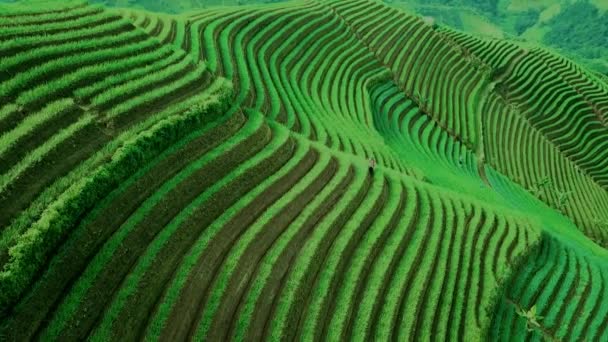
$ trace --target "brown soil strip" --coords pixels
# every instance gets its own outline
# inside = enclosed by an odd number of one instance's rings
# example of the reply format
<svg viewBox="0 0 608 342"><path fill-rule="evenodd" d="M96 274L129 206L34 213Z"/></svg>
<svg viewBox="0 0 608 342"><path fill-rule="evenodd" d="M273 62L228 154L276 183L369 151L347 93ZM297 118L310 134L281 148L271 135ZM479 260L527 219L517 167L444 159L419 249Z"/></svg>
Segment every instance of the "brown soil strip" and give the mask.
<svg viewBox="0 0 608 342"><path fill-rule="evenodd" d="M578 277L575 278L575 285L577 286L572 286L570 291L567 296L566 300L572 301L573 299L577 301L576 308L571 318L570 324L565 336L563 338L564 341L571 341L571 336L577 323L579 318L582 317L584 307L586 303L589 299L589 295L592 287L593 282L592 281L591 268L586 258L583 258L583 262L586 266L588 277L588 281L584 285L584 289L580 296L581 297L573 298L574 293L571 292L580 285L580 278ZM559 319L554 325L556 328L552 330L553 335L557 334L557 330L561 327L561 323L563 319L563 314L560 309ZM578 263L577 268L578 270Z"/></svg>
<svg viewBox="0 0 608 342"><path fill-rule="evenodd" d="M24 91L41 83L42 81L41 77L44 77L44 82L49 82L63 76L71 70L94 65L102 61L107 62L114 61L150 52L159 46L150 45L137 51L122 52L104 60L91 59L60 68L56 68L52 70L48 70L45 74L28 80L20 84L11 91L6 93L5 96L10 99L19 95L19 92ZM141 42L148 38L144 35L140 35L121 41L120 46L125 46ZM14 72L17 73L26 73L30 70L25 68L25 64L20 64ZM111 48L106 46L106 50ZM92 53L94 51L88 51Z"/></svg>
<svg viewBox="0 0 608 342"><path fill-rule="evenodd" d="M444 202L442 200L441 205L441 209L443 213L442 218L442 223L440 228L440 234L438 242L440 246L435 246L435 253L431 267L431 272L426 274L423 287L422 293L417 295L421 298L417 301L415 315L415 323L412 328L411 335L415 341L419 340L423 325L424 312L427 308L426 306L431 287L432 289L431 283L435 278L435 273L436 273L441 251L446 229L445 228L447 224L447 215L453 213L448 213ZM427 249L425 252L429 252Z"/></svg>
<svg viewBox="0 0 608 342"><path fill-rule="evenodd" d="M187 20L184 24L184 39L181 45L180 45L182 50L187 51L185 52L190 53L191 47L191 38L192 40L191 33L191 23Z"/></svg>
<svg viewBox="0 0 608 342"><path fill-rule="evenodd" d="M546 317L550 312L554 312L557 307L560 307L554 322L550 327L546 327L550 334L554 336L556 331L562 326L562 322L564 318L565 311L570 305L574 305L573 300L575 293L578 289L580 280L580 263L578 258L574 257L575 273L570 283L567 283L565 279L557 283L560 286L555 286L552 295L547 302L547 304L544 309L539 312L541 317ZM557 289L561 290L566 287L568 288L566 295L563 299L558 302L556 299L560 291L554 291ZM570 326L570 323L576 323L576 321L563 323L569 326L569 330L573 330L575 326ZM570 274L573 272L569 267L562 275L567 276L565 275ZM570 260L566 263L570 266ZM579 303L584 301L579 299Z"/></svg>
<svg viewBox="0 0 608 342"><path fill-rule="evenodd" d="M298 182L312 167L318 158L318 152L314 150L309 150L302 160L287 174L266 189L233 217L213 239L208 244L208 249L202 258L197 263L181 291L180 297L172 309L162 333L161 340L177 341L187 339L196 317L200 313L208 295L209 287L222 262L228 253L233 243L265 210Z"/></svg>
<svg viewBox="0 0 608 342"><path fill-rule="evenodd" d="M149 35L153 37L157 37L161 31L164 23L162 18L158 18L156 24L148 33Z"/></svg>
<svg viewBox="0 0 608 342"><path fill-rule="evenodd" d="M235 13L231 13L221 17L217 17L213 18L213 21L217 21L219 22L212 33L213 35L213 47L217 49L213 53L216 55L217 67L214 74L219 75L225 75L224 57L221 50L221 46L219 45L221 32L225 30L228 25L234 20L235 20ZM203 53L201 56L206 56L210 54ZM204 47L206 45L201 42L201 47ZM235 83L234 88L238 89ZM204 37L200 38L204 40Z"/></svg>
<svg viewBox="0 0 608 342"><path fill-rule="evenodd" d="M494 220L490 229L486 234L479 260L478 287L475 299L475 317L478 328L482 325L480 324L481 310L481 299L482 299L485 287L484 288L485 275L488 274L486 271L488 260L488 255L491 239L494 235L498 227L498 218L495 216ZM496 251L494 251L496 256Z"/></svg>
<svg viewBox="0 0 608 342"><path fill-rule="evenodd" d="M164 54L156 56L145 64L141 64L137 66L126 69L122 68L117 69L113 69L112 74L124 72L146 67L148 64L152 64L169 58L173 58L175 51L168 50ZM108 88L103 89L99 89L89 95L78 97L76 99L82 103L90 104L91 99L100 94ZM149 75L142 75L140 76L112 84L110 87L118 87L130 82L144 78ZM99 74L93 77L96 79L88 80L87 81L88 84L93 83L95 83L100 80L109 75L105 73L102 75ZM158 72L170 67L181 61L177 59L168 64L151 72ZM74 89L87 85L81 83L83 82L81 81L79 86L74 86L74 82L69 88Z"/></svg>
<svg viewBox="0 0 608 342"><path fill-rule="evenodd" d="M0 332L15 337L15 340L25 340L30 339L43 323L44 318L58 306L58 301L83 271L102 245L145 200L165 182L176 174L184 167L223 142L238 131L245 119L241 112L237 112L224 123L192 141L176 152L159 161L152 169L122 192L118 194L107 204L90 214L89 222L76 228L64 245L59 248L57 252L40 278L9 315L6 325L0 325ZM57 268L69 263L70 268L57 273Z"/></svg>
<svg viewBox="0 0 608 342"><path fill-rule="evenodd" d="M17 109L6 116L4 119L0 120L0 135L1 135L13 129L19 125L19 123L29 114L22 111L24 110Z"/></svg>
<svg viewBox="0 0 608 342"><path fill-rule="evenodd" d="M63 13L71 11L85 7L90 5L87 3L83 3L75 6L68 6L57 9L51 9L43 11L37 12L39 11L31 12L3 13L0 17L5 18L11 18L25 16L35 16L51 14L56 13Z"/></svg>
<svg viewBox="0 0 608 342"><path fill-rule="evenodd" d="M186 179L178 184L167 193L132 230L112 256L87 292L79 306L65 325L65 329L58 335L60 340L84 339L90 332L108 304L124 278L132 268L139 257L154 238L182 209L210 186L221 179L228 171L235 168L265 147L271 137L271 131L267 125L262 125L257 131L240 142L236 146L194 172Z"/></svg>
<svg viewBox="0 0 608 342"><path fill-rule="evenodd" d="M346 191L347 187L352 181L354 172L351 168L345 178L339 183L334 191L327 197L323 201L315 210L298 231L298 232L281 253L273 267L272 272L269 277L270 281L266 282L262 291L256 302L254 313L247 334L247 340L261 340L265 327L268 323L271 314L276 308L278 293L283 286L290 267L293 265L294 259L301 249L309 235L321 219L331 211L335 204ZM241 306L235 313L230 331L232 336L237 319L236 314L240 313L244 303L241 301Z"/></svg>
<svg viewBox="0 0 608 342"><path fill-rule="evenodd" d="M600 283L600 288L593 307L586 319L584 323L583 327L581 331L581 339L585 340L586 336L588 335L590 331L589 329L591 324L596 318L598 312L603 305L601 304L605 302L605 297L603 297L605 289L605 285L604 280L601 274L599 274L599 280L593 283L593 274L590 269L590 274L589 283L594 284ZM572 317L581 317L576 314ZM566 336L563 340L569 340Z"/></svg>
<svg viewBox="0 0 608 342"><path fill-rule="evenodd" d="M167 84L169 84L179 79L184 77L189 73L195 72L195 66L189 63L179 71L175 72L163 79L156 79L145 84L145 86L135 89L131 89L124 92L119 95L114 97L109 101L98 105L97 108L101 111L107 111L121 103L133 98L141 96L149 91ZM157 71L170 67L170 65L164 67ZM180 61L176 61L178 64Z"/></svg>
<svg viewBox="0 0 608 342"><path fill-rule="evenodd" d="M209 72L203 74L201 79L196 79L160 97L154 98L133 108L128 112L122 114L118 117L111 119L116 127L120 127L124 129L154 113L160 112L165 109L171 107L172 105L196 95L203 93L212 81L212 77Z"/></svg>
<svg viewBox="0 0 608 342"><path fill-rule="evenodd" d="M273 154L246 171L228 184L215 196L196 209L193 213L167 241L139 283L138 291L129 297L128 301L118 319L114 321L112 334L116 340L134 340L145 332L147 318L160 298L164 289L182 260L183 256L196 241L196 237L229 207L258 184L277 171L292 157L295 143L292 139L287 139Z"/></svg>
<svg viewBox="0 0 608 342"><path fill-rule="evenodd" d="M409 221L407 231L400 241L395 254L390 262L379 292L374 303L372 311L371 319L366 332L365 340L369 341L373 339L372 333L376 331L378 322L383 318L380 317L381 307L388 291L388 286L394 278L396 269L403 257L407 249L416 230L416 226L419 222L420 218L421 198L417 191L412 189L412 193L407 195L409 197L414 196L414 200L416 204L414 215Z"/></svg>
<svg viewBox="0 0 608 342"><path fill-rule="evenodd" d="M386 241L400 223L402 224L401 220L404 214L405 206L405 202L410 199L406 197L405 190L401 185L399 188L399 203L392 215L387 225L381 235L372 248L372 251L370 255L366 260L362 273L362 278L358 280L356 288L352 295L352 302L354 305L349 307L349 314L347 317L348 322L345 328L344 333L341 337L342 340L353 340L352 331L354 322L353 315L355 315L358 303L361 303L365 288L365 285L369 282L372 266L376 263L378 255L380 254L385 245ZM393 194L390 196L394 196L397 194Z"/></svg>
<svg viewBox="0 0 608 342"><path fill-rule="evenodd" d="M82 129L74 135L59 145L36 164L31 167L11 185L0 198L0 227L6 226L18 212L22 210L46 187L57 178L66 174L78 164L90 156L113 138L105 134L105 124L92 123ZM113 120L118 133L153 113L159 112L183 99L203 91L211 80L210 76L207 74L202 82L192 82L177 89L164 97L157 98L134 109L129 113Z"/></svg>
<svg viewBox="0 0 608 342"><path fill-rule="evenodd" d="M65 51L61 50L48 54L36 56L31 56L31 58L12 68L4 69L9 73L14 75L21 72L25 72L29 69L40 65L53 59L59 59L65 57L66 55ZM102 21L82 28L76 27L71 27L63 29L67 32L74 30L81 29L86 32L90 32L92 33L100 28L103 29L103 25L106 25L116 21L120 20L120 17L102 18ZM133 31L135 27L131 25L125 25L120 32L125 33ZM94 51L102 47L91 47L83 48L79 53ZM95 35L89 36L85 34L86 40L92 40L100 37ZM20 46L18 52L20 53L26 50L26 47ZM64 41L67 43L81 40L67 39ZM25 38L22 33L14 38ZM106 31L103 36L107 36L110 32ZM37 45L31 45L32 49L38 47ZM52 45L59 45L57 42ZM143 32L140 37L144 36ZM102 32L95 32L98 34Z"/></svg>
<svg viewBox="0 0 608 342"><path fill-rule="evenodd" d="M515 237L511 241L511 242L507 248L506 255L506 263L511 267L513 259L513 255L515 248L518 244L521 238L520 235L520 231L526 229L521 227L517 224L516 224L509 228L511 229L515 229L516 233ZM498 256L495 256L493 262L493 266L492 268L495 279L500 279L498 273ZM528 242L526 238L524 238L524 243L527 248ZM501 246L497 249L500 250Z"/></svg>
<svg viewBox="0 0 608 342"><path fill-rule="evenodd" d="M597 331L596 337L597 336L600 340L604 334L607 330L608 326L608 315L606 315L603 320Z"/></svg>
<svg viewBox="0 0 608 342"><path fill-rule="evenodd" d="M322 338L327 335L327 324L331 315L335 309L335 301L331 300L336 297L337 290L340 284L343 280L343 276L349 262L351 260L358 243L362 237L375 221L386 203L388 195L388 180L384 177L380 196L373 202L373 206L360 223L349 240L343 252L343 255L339 262L331 278L326 299L323 303L317 318L317 326L322 328L316 331L317 335L315 338ZM328 244L328 249L324 254L323 261L319 264L324 265L333 244L342 230L329 233L332 234L326 240ZM294 336L299 336L302 330L305 319L304 312L299 314L299 324ZM309 284L311 289L318 285L319 270ZM307 304L312 299L309 294L306 298Z"/></svg>
<svg viewBox="0 0 608 342"><path fill-rule="evenodd" d="M446 296L448 291L452 290L452 299L454 299L453 295L457 290L458 278L452 283L449 275L452 269L451 265L452 261L457 256L452 254L453 252L457 253L459 263L464 251L464 246L457 247L454 252L454 243L456 239L456 234L460 234L464 242L467 236L465 232L459 230L463 221L457 217L457 208L452 204L448 205L453 208L452 215L455 216L452 223L452 230L445 263L445 271L446 273L443 278L441 288L439 294L439 298L432 315L431 322L430 336L431 340L442 339L438 334L438 326L440 322L442 309L448 304L451 308L456 303L452 302L446 302ZM458 272L462 264L458 263ZM442 337L447 340L448 336ZM452 289L447 289L449 285ZM445 331L448 333L451 331Z"/></svg>
<svg viewBox="0 0 608 342"><path fill-rule="evenodd" d="M454 327L457 319L462 319L462 317L455 317L455 311L458 301L462 299L459 297L459 289L462 284L462 279L466 279L469 275L468 273L464 273L464 269L463 260L464 256L468 251L466 250L468 237L471 235L473 227L472 228L471 222L474 215L473 209L468 209L467 207L466 212L468 213L463 228L463 239L461 249L458 255L458 265L454 280L455 278L454 288L450 302L451 303L447 321L446 331L449 334L454 331Z"/></svg>
<svg viewBox="0 0 608 342"><path fill-rule="evenodd" d="M555 260L551 260L551 268L544 277L545 278L539 283L543 285L532 291L533 295L528 302L528 304L536 303L537 300L540 295L545 290L545 286L555 271L558 264ZM521 299L528 289L526 287L529 283L527 281L521 289L519 296L515 297L509 296L517 301L521 301ZM513 317L514 314L512 314L511 320L511 325L508 331L515 331L518 320L518 317ZM540 270L545 267L546 267L546 263L539 266L538 270ZM551 241L549 248L557 248ZM536 274L532 274L530 276L532 277Z"/></svg>
<svg viewBox="0 0 608 342"><path fill-rule="evenodd" d="M240 259L232 277L229 282L223 297L218 311L215 315L209 334L206 338L210 340L226 340L237 308L261 261L273 244L295 219L329 182L335 174L337 166L336 160L332 159L320 175L310 183L308 187L289 203L263 227L261 233L244 252Z"/></svg>
<svg viewBox="0 0 608 342"><path fill-rule="evenodd" d="M524 269L515 274L510 285L506 290L504 296L506 299L511 298L517 298L519 301L525 293L526 289L525 285L530 283L531 281L537 274L547 263L552 261L548 260L552 244L546 240L542 240L539 248L537 252L527 256L527 261L522 265L530 265L531 270L527 273L523 279L517 277L521 277L521 273ZM522 284L518 291L514 290L517 284ZM504 309L503 314L509 314Z"/></svg>
<svg viewBox="0 0 608 342"><path fill-rule="evenodd" d="M172 19L171 22L171 26L169 32L169 33L166 38L162 41L162 44L166 45L168 44L172 44L175 38L177 27L178 24L177 21ZM189 37L188 40L190 39Z"/></svg>
<svg viewBox="0 0 608 342"><path fill-rule="evenodd" d="M313 287L303 284L314 284L324 259L328 252L335 237L361 204L368 193L371 183L370 179L366 178L363 183L353 201L350 202L345 210L341 212L333 226L329 236L326 237L325 242L318 250L315 260L312 261L305 275L302 287L298 289L299 294L295 297L300 301L302 305L294 305L291 312L288 314L289 320L288 324L291 328L288 332L287 340L292 340L296 335L296 329L298 328L300 317L310 298L309 297ZM278 305L277 301L280 296L276 295L281 293L283 289L278 289L275 295L273 299L272 308L269 317L273 317L275 311ZM262 336L264 340L268 339L270 331L270 327L269 323L272 319L268 319L265 323Z"/></svg>
<svg viewBox="0 0 608 342"><path fill-rule="evenodd" d="M24 31L27 31L30 27L50 24L54 24L69 21L74 21L80 19L97 15L103 12L105 8L89 8L87 12L75 14L71 13L72 9L62 12L64 15L60 17L56 17L49 19L44 20L39 18L39 20L34 22L24 23L9 26L12 28L18 27L23 28Z"/></svg>
<svg viewBox="0 0 608 342"><path fill-rule="evenodd" d="M151 20L150 19L147 15L144 15L144 19L140 25L138 26L145 30L150 23Z"/></svg>
<svg viewBox="0 0 608 342"><path fill-rule="evenodd" d="M47 154L39 161L31 166L9 185L0 198L0 227L6 227L17 214L24 209L54 180L66 174L108 142L110 138L103 133L103 129L99 124L91 123L81 129L72 136L68 138Z"/></svg>
<svg viewBox="0 0 608 342"><path fill-rule="evenodd" d="M502 247L504 244L510 229L516 229L516 238L511 240L511 246L515 246L516 239L519 234L519 231L516 226L510 226L508 221L504 220L504 225L502 229L502 232L495 247L492 252L492 265L491 270L493 275L495 279L498 279L497 269L498 261L501 253ZM508 260L507 254L505 253L506 260Z"/></svg>
<svg viewBox="0 0 608 342"><path fill-rule="evenodd" d="M467 277L463 294L461 310L459 316L459 322L457 334L459 341L463 341L467 317L466 314L471 290L472 282L473 265L483 259L481 259L476 257L476 252L480 233L486 224L487 217L485 212L482 210L480 220L477 225L473 234L472 244L471 248L467 251L469 255L467 269L466 273Z"/></svg>
<svg viewBox="0 0 608 342"><path fill-rule="evenodd" d="M310 13L302 14L298 11L297 13L291 13L283 16L283 21L288 21L293 17L298 15L298 19L294 19L289 23L290 29L282 32L282 35L276 36L277 31L284 27L277 26L258 39L257 44L253 46L253 53L255 60L249 63L256 63L258 71L266 67L271 68L276 71L276 75L281 78L279 65L282 64L287 53L291 52L292 48L296 48L293 43L289 46L284 46L284 42L293 34L300 21L310 20ZM267 90L271 87L276 88L282 85L274 85L272 79L265 79L262 73L262 80L263 94L259 94L264 97L264 102L262 110L270 110L271 106L270 92ZM270 65L264 66L260 64L260 58L257 58L263 45L272 39L272 43L267 47L265 55L260 57L265 61L270 61L270 54L276 54L277 50L281 49L277 59L277 65ZM286 110L284 101L280 101L281 103L278 116L279 120L286 122ZM255 97L256 95L254 87L250 97L251 103L255 103ZM296 114L296 125L300 124ZM295 130L291 128L298 133L299 129ZM249 39L247 39L247 44L249 43ZM285 80L279 79L280 82ZM278 96L281 97L280 93Z"/></svg>
<svg viewBox="0 0 608 342"><path fill-rule="evenodd" d="M19 138L0 158L0 175L6 172L13 166L26 156L29 151L33 150L45 142L60 130L76 122L83 112L78 106L72 106L57 114L53 119L46 122L42 125L35 128L26 135Z"/></svg>
<svg viewBox="0 0 608 342"><path fill-rule="evenodd" d="M0 50L4 58L9 58L22 51L31 50L52 45L56 46L85 40L93 40L108 36L116 36L134 29L134 27L128 23L124 23L123 25L112 29L108 29L102 26L96 27L96 30L85 29L77 35L60 39L55 38L45 39L41 39L37 41L26 44L22 44L9 48L4 48L0 47ZM0 81L3 81L9 78L2 75L0 75ZM48 61L47 57L40 61Z"/></svg>
<svg viewBox="0 0 608 342"><path fill-rule="evenodd" d="M89 29L116 21L120 19L120 16L104 16L90 22L82 23L78 25L69 26L60 28L47 28L43 31L20 32L18 33L8 35L4 35L0 37L0 41L10 40L15 39L36 36L43 34L49 35L70 32L74 30Z"/></svg>

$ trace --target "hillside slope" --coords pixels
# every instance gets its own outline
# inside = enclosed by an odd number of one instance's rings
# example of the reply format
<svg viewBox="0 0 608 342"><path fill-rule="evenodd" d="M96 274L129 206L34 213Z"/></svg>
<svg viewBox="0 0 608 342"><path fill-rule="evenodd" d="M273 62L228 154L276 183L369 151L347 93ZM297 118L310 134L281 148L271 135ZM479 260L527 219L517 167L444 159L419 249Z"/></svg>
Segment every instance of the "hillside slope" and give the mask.
<svg viewBox="0 0 608 342"><path fill-rule="evenodd" d="M6 4L0 16L0 228L0 335L13 340L260 340L421 340L484 340L490 336L561 340L605 340L608 336L608 182L605 149L608 88L604 80L567 59L540 48L499 40L486 40L427 23L420 18L373 1L314 1L212 8L177 16L127 9L109 9L79 1L32 7ZM379 162L372 176L368 171L368 157ZM523 317L532 307L539 315Z"/></svg>
<svg viewBox="0 0 608 342"><path fill-rule="evenodd" d="M497 1L479 0L384 0L391 5L407 9L434 18L437 22L469 33L498 38L509 37L519 40L543 44L557 50L594 70L608 75L608 12L608 2L601 0L502 0Z"/></svg>

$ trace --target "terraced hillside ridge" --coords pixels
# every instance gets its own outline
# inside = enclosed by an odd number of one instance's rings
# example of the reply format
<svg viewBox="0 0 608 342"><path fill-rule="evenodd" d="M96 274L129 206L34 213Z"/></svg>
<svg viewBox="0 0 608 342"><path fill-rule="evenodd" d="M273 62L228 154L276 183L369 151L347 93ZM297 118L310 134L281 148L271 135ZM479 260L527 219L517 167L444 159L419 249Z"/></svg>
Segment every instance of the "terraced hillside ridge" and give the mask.
<svg viewBox="0 0 608 342"><path fill-rule="evenodd" d="M256 340L456 340L460 341L503 340L602 341L608 339L608 172L605 153L608 100L606 79L542 47L498 40L486 40L431 24L419 17L370 0L336 1L307 0L265 5L215 7L174 16L131 9L110 9L82 1L0 4L0 336L7 341ZM370 157L378 162L374 171L368 171Z"/></svg>

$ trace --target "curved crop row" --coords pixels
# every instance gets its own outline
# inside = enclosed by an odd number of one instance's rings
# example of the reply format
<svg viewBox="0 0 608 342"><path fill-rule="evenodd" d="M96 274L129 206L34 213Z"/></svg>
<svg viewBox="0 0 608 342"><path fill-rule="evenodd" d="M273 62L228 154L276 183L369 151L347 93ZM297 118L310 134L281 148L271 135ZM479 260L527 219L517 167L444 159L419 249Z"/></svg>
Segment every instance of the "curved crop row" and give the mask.
<svg viewBox="0 0 608 342"><path fill-rule="evenodd" d="M445 29L444 32L460 44L469 52L494 69L493 78L497 92L517 109L521 114L527 118L531 125L543 133L553 143L558 147L563 154L574 162L601 186L606 189L605 160L602 136L607 135L605 117L608 112L608 89L597 82L583 69L575 64L544 49L535 47L529 49L512 42L496 40L486 40ZM490 53L488 48L489 44L502 47Z"/></svg>
<svg viewBox="0 0 608 342"><path fill-rule="evenodd" d="M482 126L486 137L492 137L485 142L485 154L490 164L548 204L572 218L585 233L600 244L605 244L607 237L603 222L607 220L603 206L607 204L606 191L601 180L601 175L592 170L601 170L599 159L592 161L599 154L584 150L580 144L567 150L555 139L568 137L568 144L585 143L590 149L596 147L592 140L601 141L604 127L599 116L580 113L599 110L602 99L602 87L587 76L584 70L540 48L525 49L512 42L481 39L447 29L440 30L456 42L483 68L491 67L493 90L499 97L490 97L483 106L485 113ZM550 123L535 104L560 104L554 113L560 124ZM561 129L569 123L579 122L576 128L571 127L568 134L549 132L553 127ZM515 85L509 85L509 78L523 92L516 97L510 89ZM583 129L587 133L576 136L569 133ZM499 46L492 53L488 53L489 46ZM572 101L562 95L570 91ZM533 86L534 82L542 82L544 86ZM552 76L539 77L538 73ZM577 109L579 113L567 112ZM557 88L564 90L561 95ZM559 101L553 97L559 95ZM590 125L598 129L593 130Z"/></svg>
<svg viewBox="0 0 608 342"><path fill-rule="evenodd" d="M369 53L351 54L356 50L365 51L355 38L350 36L348 28L318 3L284 7L252 7L245 16L242 8L191 15L190 23L191 43L190 55L204 57L211 70L232 80L235 85L238 102L267 113L271 117L313 139L328 139L328 145L337 147L348 152L368 156L373 155L384 165L403 170L396 157L382 152L384 145L376 134L374 141L369 139L371 133L364 127L370 122L365 113L365 83L382 68ZM338 120L348 128L348 135L334 129L333 120ZM333 81L345 85L328 88ZM319 46L318 50L306 48L307 44ZM354 126L351 118L359 118Z"/></svg>
<svg viewBox="0 0 608 342"><path fill-rule="evenodd" d="M510 282L493 318L492 329L494 335L505 341L517 339L540 339L572 341L585 340L605 340L608 336L608 307L606 303L608 292L606 285L606 271L605 264L594 256L582 256L570 248L562 246L553 238L544 238L536 252L531 254ZM531 309L535 311L535 316L527 317L523 314Z"/></svg>
<svg viewBox="0 0 608 342"><path fill-rule="evenodd" d="M432 26L415 17L376 2L360 1L339 2L327 1L328 5L343 19L348 27L357 34L376 58L384 63L394 75L394 80L423 110L446 130L459 137L464 143L475 146L480 143L478 119L477 97L481 94L484 75L478 72L462 58L462 54L437 33ZM368 23L383 15L390 15L392 20L378 21L373 29L368 27Z"/></svg>
<svg viewBox="0 0 608 342"><path fill-rule="evenodd" d="M114 98L106 95L105 100L118 104L128 99L130 106L120 112L130 114L119 121L103 118L111 115L102 108L89 108L76 94L81 86L96 81L105 82L105 88L114 84L106 82L106 77L115 78L118 73L125 82L133 80L123 76L126 71L155 59L171 57L172 52L166 49L154 50L158 43L116 17L94 10L89 16L62 21L37 24L36 32L49 28L45 36L27 35L26 39L17 41L13 45L22 49L2 61L3 75L11 75L0 84L2 98L15 98L16 108L6 118L10 131L2 135L10 154L12 167L2 175L2 202L1 221L3 229L1 255L3 284L8 286L1 301L15 301L15 295L21 292L48 252L62 237L73 216L70 210L75 209L74 215L78 216L95 197L103 193L103 187L79 198L77 192L66 192L61 200L53 199L70 188L69 178L81 184L77 174L68 171L83 162L77 173L81 176L92 171L103 163L99 150L105 145L110 148L113 135L131 134L128 129L133 126L135 132L146 127L137 124L149 116L145 125L149 126L162 117L162 105L149 112L150 106L164 101L164 106L171 104L171 96L187 96L181 92L189 87L198 92L209 86L204 68L198 73L190 73L182 80L179 74L171 76L176 82L151 92L128 92L133 86L113 90ZM61 111L55 111L52 118L45 114L53 101L63 99L71 103L73 114L63 115ZM73 39L67 32L71 25L81 33L88 32L82 40ZM109 17L119 23L120 35L106 28ZM75 194L73 208L64 213L64 201ZM36 43L55 36L60 36L53 45ZM58 212L65 215L61 224L50 217ZM40 115L27 115L38 107L46 107ZM172 110L175 115L189 107L179 106ZM55 207L48 214L40 216L46 206ZM70 155L59 164L53 162L63 155ZM69 57L71 50L80 50L78 55ZM86 19L87 26L78 26ZM46 83L35 87L44 78ZM46 229L50 224L55 232ZM154 86L148 79L147 86ZM36 262L27 261L34 257ZM189 62L192 69L195 63Z"/></svg>

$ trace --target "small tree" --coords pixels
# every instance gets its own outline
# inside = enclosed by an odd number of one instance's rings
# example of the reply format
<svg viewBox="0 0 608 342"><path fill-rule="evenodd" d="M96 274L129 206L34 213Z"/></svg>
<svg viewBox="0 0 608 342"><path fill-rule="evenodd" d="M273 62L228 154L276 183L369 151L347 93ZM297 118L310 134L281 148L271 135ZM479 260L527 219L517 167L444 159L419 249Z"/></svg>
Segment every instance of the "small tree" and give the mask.
<svg viewBox="0 0 608 342"><path fill-rule="evenodd" d="M552 183L550 179L547 177L543 177L541 180L532 185L529 189L529 190L535 197L540 198L544 195L548 194L547 193L547 189L551 187Z"/></svg>
<svg viewBox="0 0 608 342"><path fill-rule="evenodd" d="M537 315L536 305L533 305L530 309L526 311L526 310L516 305L515 307L518 315L526 319L526 327L528 331L539 330L542 332L541 326L539 322L544 317Z"/></svg>
<svg viewBox="0 0 608 342"><path fill-rule="evenodd" d="M566 205L568 200L571 193L570 191L562 191L558 190L556 191L557 199L557 203L558 209L562 210L564 209Z"/></svg>

